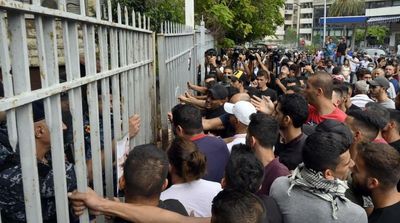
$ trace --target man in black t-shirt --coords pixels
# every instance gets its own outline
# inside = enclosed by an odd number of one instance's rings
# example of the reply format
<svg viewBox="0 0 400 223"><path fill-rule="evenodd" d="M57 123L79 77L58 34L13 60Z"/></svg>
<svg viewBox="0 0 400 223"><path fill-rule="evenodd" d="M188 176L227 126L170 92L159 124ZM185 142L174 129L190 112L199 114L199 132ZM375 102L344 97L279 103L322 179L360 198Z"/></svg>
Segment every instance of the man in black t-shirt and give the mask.
<svg viewBox="0 0 400 223"><path fill-rule="evenodd" d="M367 196L371 196L374 207L374 211L368 216L369 223L392 223L399 222L400 216L400 194L396 187L400 178L400 154L392 147L387 144L379 143L362 143L358 145L358 153L355 159L355 164L352 170L353 187L361 194Z"/></svg>
<svg viewBox="0 0 400 223"><path fill-rule="evenodd" d="M382 134L383 138L393 147L400 153L400 111L393 109L389 109L390 117L390 119L388 123L384 129L383 128Z"/></svg>
<svg viewBox="0 0 400 223"><path fill-rule="evenodd" d="M337 47L337 64L339 65L343 65L345 56L346 56L346 52L347 46L345 37L343 37L340 41L340 42Z"/></svg>
<svg viewBox="0 0 400 223"><path fill-rule="evenodd" d="M269 72L264 70L260 70L257 74L257 79L258 87L261 96L269 96L272 102L275 102L277 99L277 92L274 90L268 87L267 84L271 81Z"/></svg>
<svg viewBox="0 0 400 223"><path fill-rule="evenodd" d="M187 216L187 212L182 204L178 200L170 199L162 201L160 199L160 195L163 190L165 190L168 184L167 176L168 172L169 164L167 156L164 151L163 151L152 144L146 144L144 145L136 146L129 154L124 164L123 176L120 180L121 189L123 189L125 194L125 202L135 204L156 206L168 210ZM121 223L126 221L117 218L115 222Z"/></svg>
<svg viewBox="0 0 400 223"><path fill-rule="evenodd" d="M299 164L303 162L302 153L302 149L304 144L307 137L303 132L302 129L303 124L305 123L308 117L308 106L307 102L305 98L299 94L287 94L281 96L278 101L277 105L275 109L275 117L279 123L279 128L280 138L279 142L275 146L275 150L274 152L277 157L279 157L280 162L284 164L290 170L294 170Z"/></svg>

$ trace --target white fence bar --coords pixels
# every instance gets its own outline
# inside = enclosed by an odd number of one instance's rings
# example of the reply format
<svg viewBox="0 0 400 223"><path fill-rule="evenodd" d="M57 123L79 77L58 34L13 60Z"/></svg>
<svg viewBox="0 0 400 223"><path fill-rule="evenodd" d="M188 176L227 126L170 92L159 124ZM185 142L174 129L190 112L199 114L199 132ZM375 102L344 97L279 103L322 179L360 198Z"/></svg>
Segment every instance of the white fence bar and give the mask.
<svg viewBox="0 0 400 223"><path fill-rule="evenodd" d="M12 82L11 68L11 64L10 57L8 49L9 43L8 33L5 21L6 21L6 14L4 11L0 11L0 65L2 69L2 73L4 93L6 98L14 96L14 88ZM9 139L11 145L14 151L15 151L18 139L17 132L16 118L15 113L15 109L11 109L7 111L7 127Z"/></svg>
<svg viewBox="0 0 400 223"><path fill-rule="evenodd" d="M69 222L69 218L67 193L64 149L63 132L63 126L61 112L60 95L58 94L47 98L44 102L46 115L46 121L50 130L51 144L52 162L58 165L53 165L54 181L54 191L57 204L56 209L58 222ZM43 88L60 83L59 82L59 77L57 53L57 42L55 23L54 18L49 18L43 19L38 14L35 19L38 50L39 52L41 75L41 83Z"/></svg>
<svg viewBox="0 0 400 223"><path fill-rule="evenodd" d="M96 17L88 17L84 0L79 1L80 14L68 13L65 0L58 0L58 9L51 9L40 6L40 0L34 0L32 5L11 0L1 0L0 5L0 62L6 98L0 99L0 111L7 111L7 129L11 145L15 149L18 143L21 159L27 222L42 222L42 212L35 154L35 143L31 103L37 100L44 99L46 118L50 131L54 179L55 195L58 222L70 222L67 195L68 183L66 177L63 132L62 113L65 108L61 107L60 94L67 93L72 121L73 144L73 161L78 191L85 191L88 185L92 185L97 193L109 197L115 197L115 174L113 170L113 159L117 150L113 150L116 141L129 131L129 123L128 118L134 114L139 114L141 118L141 130L135 139L131 141L131 148L135 145L156 142L160 116L163 140L168 136L168 123L166 114L178 102L176 97L185 92L188 81L195 83L198 67L206 49L213 47L213 38L204 31L203 38L197 38L195 30L180 24L165 22L162 26L162 33L157 36L159 83L160 100L157 99L156 78L156 35L150 29L150 18L125 7L122 13L119 4L117 10L117 23L113 22L112 15L111 1L107 0L107 21L102 19L100 0L95 1ZM35 21L34 33L35 39L39 56L41 88L31 91L27 34L26 14L33 15ZM80 222L90 222L87 210L80 218ZM60 83L60 78L65 67L66 82ZM87 149L91 149L92 159L86 159ZM82 98L87 98L87 109L83 105ZM104 222L104 218L97 218L96 222ZM62 38L62 42L57 42L57 36ZM100 98L103 106L99 107ZM156 106L160 106L160 113Z"/></svg>
<svg viewBox="0 0 400 223"><path fill-rule="evenodd" d="M22 176L24 180L23 186L26 214L26 218L28 222L42 222L42 210L40 200L37 163L32 112L32 108L30 104L16 108L17 131L20 136L24 136L19 139L19 150L21 161ZM8 25L8 31L12 37L10 40L10 55L12 63L11 66L13 74L21 74L19 75L13 75L14 90L15 94L22 94L30 91L30 77L27 45L23 43L27 43L25 17L23 13L14 12L12 13L7 13Z"/></svg>
<svg viewBox="0 0 400 223"><path fill-rule="evenodd" d="M98 194L103 195L103 186L108 197L114 197L116 175L113 171L113 140L119 140L129 129L128 117L138 112L142 119L141 134L134 140L138 143L148 143L155 139L155 128L151 127L151 116L156 113L154 88L155 84L154 43L154 35L149 26L149 20L144 16L138 16L137 20L132 12L132 25L130 25L128 9L124 7L124 15L122 20L120 8L118 24L112 21L111 1L108 1L108 21L102 20L100 2L96 1L96 18L86 16L85 1L80 0L80 15L66 12L65 0L58 0L59 9L51 9L40 6L40 1L35 0L33 5L10 0L2 0L0 4L0 63L6 97L0 100L0 111L7 111L7 128L11 145L15 149L18 142L21 157L27 222L42 222L42 211L35 153L32 110L31 103L44 98L47 123L51 132L52 157L53 165L55 194L58 222L70 222L67 194L62 120L60 94L67 91L69 100L69 110L72 117L73 143L73 159L78 191L85 191L88 185L88 174L93 176L93 186ZM41 76L41 88L31 91L27 33L25 22L27 14L34 15L36 25L33 31L27 30L36 37ZM82 97L87 95L90 136L90 148L85 146L87 129L84 130L85 117ZM60 83L60 67L65 66L66 82ZM86 211L80 218L80 222L90 222ZM86 151L90 149L92 156L91 160L86 159ZM99 108L99 97L100 83L102 108ZM60 50L66 60L61 65ZM104 170L101 161L102 153L104 156ZM57 42L57 37L62 36L62 43ZM104 218L97 218L96 222L104 222ZM103 170L105 177L103 183L102 176ZM92 167L86 165L90 161ZM23 139L17 136L24 135ZM84 69L85 75L81 74ZM86 93L81 91L87 89Z"/></svg>
<svg viewBox="0 0 400 223"><path fill-rule="evenodd" d="M161 126L163 147L166 147L168 139L168 127L167 114L178 102L177 97L182 94L187 90L187 82L196 83L197 71L198 65L204 66L204 52L205 51L204 46L212 48L213 46L213 38L210 38L210 43L205 43L205 38L196 38L196 32L191 28L179 24L168 22L161 25L161 34L158 34L157 38L159 78L160 86L160 107ZM200 28L201 36L205 36L205 28ZM204 79L204 70L202 73L202 79Z"/></svg>

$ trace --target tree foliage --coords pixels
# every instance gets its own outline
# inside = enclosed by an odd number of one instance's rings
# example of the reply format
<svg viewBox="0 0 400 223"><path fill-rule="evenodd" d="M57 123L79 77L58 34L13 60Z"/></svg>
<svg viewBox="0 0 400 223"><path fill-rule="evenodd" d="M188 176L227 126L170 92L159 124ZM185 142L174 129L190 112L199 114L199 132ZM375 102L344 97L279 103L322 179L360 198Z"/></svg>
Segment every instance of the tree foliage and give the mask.
<svg viewBox="0 0 400 223"><path fill-rule="evenodd" d="M290 27L289 28L285 30L284 41L285 44L294 43L296 43L297 39L297 35L296 30Z"/></svg>
<svg viewBox="0 0 400 223"><path fill-rule="evenodd" d="M282 25L284 20L280 10L284 7L284 0L195 0L195 20L198 25L203 18L207 29L209 29L221 45L225 44L232 45L232 40L235 44L262 38L268 35L274 35L277 26ZM118 0L120 4L129 8L129 10L135 9L135 11L150 17L152 22L152 30L159 31L161 22L166 21L170 21L180 23L184 23L184 15L185 11L184 6L184 0ZM116 17L116 8L117 0L113 0L114 18Z"/></svg>
<svg viewBox="0 0 400 223"><path fill-rule="evenodd" d="M387 38L389 34L389 28L385 26L381 26L375 25L377 26L372 26L368 27L366 39L370 45L379 45L384 44L385 38ZM364 41L365 29L357 29L356 32L356 43L361 43L359 42Z"/></svg>
<svg viewBox="0 0 400 223"><path fill-rule="evenodd" d="M335 0L333 4L329 7L329 16L333 17L344 16L351 16L364 15L365 11L365 5L364 1L360 0Z"/></svg>
<svg viewBox="0 0 400 223"><path fill-rule="evenodd" d="M284 0L218 0L203 0L201 1L195 1L195 15L196 21L200 21L203 17L206 24L206 26L214 35L219 42L224 42L225 38L232 40L237 43L241 43L248 41L262 38L267 35L274 35L275 33L276 27L283 24L283 18L280 11L284 4Z"/></svg>
<svg viewBox="0 0 400 223"><path fill-rule="evenodd" d="M127 6L130 14L132 9L134 9L136 13L141 13L141 15L145 15L151 18L151 29L155 31L160 31L160 26L162 22L167 21L178 23L184 23L184 11L185 13L184 4L184 0L165 0L161 1L157 0L112 0L113 10L113 15L114 21L116 21L117 11L116 12L118 1L121 6Z"/></svg>

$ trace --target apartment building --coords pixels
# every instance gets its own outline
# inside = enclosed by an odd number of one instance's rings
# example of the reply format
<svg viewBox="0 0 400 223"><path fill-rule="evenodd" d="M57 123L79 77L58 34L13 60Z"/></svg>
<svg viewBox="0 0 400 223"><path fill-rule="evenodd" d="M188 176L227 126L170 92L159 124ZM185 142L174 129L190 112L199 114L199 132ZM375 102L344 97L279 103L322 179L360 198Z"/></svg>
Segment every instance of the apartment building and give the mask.
<svg viewBox="0 0 400 223"><path fill-rule="evenodd" d="M312 39L313 15L313 0L286 0L285 2L284 19L284 26L278 28L285 30L289 28L295 29L293 30L299 31L299 38L304 39L307 44L311 43ZM299 24L299 27L296 25Z"/></svg>
<svg viewBox="0 0 400 223"><path fill-rule="evenodd" d="M366 0L366 9L365 16L369 17L368 22L369 25L384 25L388 27L390 31L389 46L393 47L399 54L400 48L400 0L385 0L381 1L373 0Z"/></svg>

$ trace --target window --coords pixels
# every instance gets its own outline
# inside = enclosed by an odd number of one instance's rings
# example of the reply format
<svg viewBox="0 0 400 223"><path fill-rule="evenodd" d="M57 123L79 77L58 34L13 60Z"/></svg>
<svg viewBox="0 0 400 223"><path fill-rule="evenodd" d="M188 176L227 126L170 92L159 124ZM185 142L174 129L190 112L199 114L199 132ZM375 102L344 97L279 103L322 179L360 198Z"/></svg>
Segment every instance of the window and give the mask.
<svg viewBox="0 0 400 223"><path fill-rule="evenodd" d="M285 7L286 10L293 10L293 4L286 4Z"/></svg>

